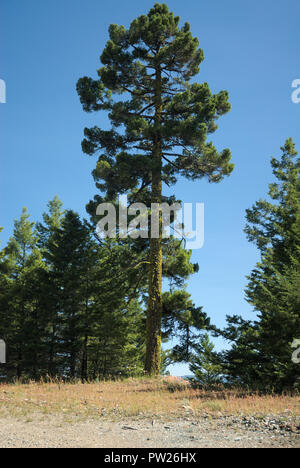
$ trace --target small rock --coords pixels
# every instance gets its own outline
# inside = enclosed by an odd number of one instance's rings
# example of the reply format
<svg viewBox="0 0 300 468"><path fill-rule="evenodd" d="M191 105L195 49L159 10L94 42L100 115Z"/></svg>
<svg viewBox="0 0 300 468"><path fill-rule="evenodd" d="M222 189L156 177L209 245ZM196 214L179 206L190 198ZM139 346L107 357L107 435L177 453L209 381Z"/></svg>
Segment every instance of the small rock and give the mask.
<svg viewBox="0 0 300 468"><path fill-rule="evenodd" d="M123 426L122 429L125 430L137 430L137 429L130 426Z"/></svg>

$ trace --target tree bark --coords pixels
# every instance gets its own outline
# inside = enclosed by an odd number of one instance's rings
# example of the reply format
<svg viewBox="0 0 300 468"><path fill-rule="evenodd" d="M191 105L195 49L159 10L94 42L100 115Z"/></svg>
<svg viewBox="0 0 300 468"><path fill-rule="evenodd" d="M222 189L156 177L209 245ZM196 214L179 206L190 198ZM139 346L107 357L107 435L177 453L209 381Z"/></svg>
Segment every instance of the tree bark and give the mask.
<svg viewBox="0 0 300 468"><path fill-rule="evenodd" d="M158 238L153 238L150 231L150 253L149 292L147 316L147 336L146 355L145 370L148 375L159 375L161 366L161 330L162 308L162 219L161 212L159 209L159 234ZM161 176L162 168L162 153L161 134L160 130L162 111L162 96L161 71L159 67L156 69L155 98L155 121L154 125L155 131L153 154L152 181L152 186L151 203L161 204L162 198L162 180Z"/></svg>

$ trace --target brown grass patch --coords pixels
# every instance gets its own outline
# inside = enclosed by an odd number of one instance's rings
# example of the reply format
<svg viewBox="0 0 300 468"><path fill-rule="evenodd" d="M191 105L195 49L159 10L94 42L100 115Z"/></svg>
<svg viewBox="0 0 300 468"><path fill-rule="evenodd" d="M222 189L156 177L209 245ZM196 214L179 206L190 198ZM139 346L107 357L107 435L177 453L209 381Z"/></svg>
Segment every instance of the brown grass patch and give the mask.
<svg viewBox="0 0 300 468"><path fill-rule="evenodd" d="M295 416L300 415L300 397L286 394L278 395L260 395L239 390L228 390L208 391L192 388L188 382L178 379L166 378L144 379L130 379L122 381L107 381L96 383L64 383L60 382L19 384L0 384L0 418L8 415L23 419L35 414L45 415L58 414L64 415L65 419L106 417L112 419L118 419L126 417L146 417L157 418L161 417L178 418L196 417L205 414L213 415L219 413L233 415L237 414L262 416L267 414L278 415L288 414Z"/></svg>

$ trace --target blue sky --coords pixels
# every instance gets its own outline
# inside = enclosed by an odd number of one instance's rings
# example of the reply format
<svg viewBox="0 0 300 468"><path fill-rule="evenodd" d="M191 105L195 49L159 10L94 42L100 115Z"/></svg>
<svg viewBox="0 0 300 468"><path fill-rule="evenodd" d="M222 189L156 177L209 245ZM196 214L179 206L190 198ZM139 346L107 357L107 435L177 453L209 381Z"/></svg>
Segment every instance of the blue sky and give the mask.
<svg viewBox="0 0 300 468"><path fill-rule="evenodd" d="M202 305L217 326L224 326L226 314L241 314L245 317L253 317L252 309L244 300L245 277L251 270L258 258L256 248L248 243L243 232L245 221L245 210L261 197L265 197L267 185L271 181L270 156L280 154L280 147L289 136L293 137L300 152L300 106L291 102L292 80L300 78L299 29L300 5L298 0L283 1L217 0L213 2L168 0L168 7L185 22L190 22L193 35L198 37L205 56L197 82L207 81L213 92L228 89L233 110L219 120L219 129L212 139L219 149L230 147L235 168L234 174L218 185L209 185L205 181L195 182L180 181L176 188L177 197L186 202L205 202L205 243L202 249L193 252L193 261L199 263L200 270L189 282L188 288L197 306ZM58 193L65 206L85 215L85 205L95 193L94 184L90 173L96 163L94 159L82 154L80 145L84 126L107 126L105 115L83 113L75 88L77 78L86 75L96 77L101 52L108 37L107 29L110 23L129 25L135 17L148 12L154 2L146 0L125 2L118 0L103 2L96 0L2 0L0 8L1 25L0 40L0 79L5 80L7 88L7 104L0 104L0 225L5 227L0 240L5 243L12 231L13 219L19 216L23 206L27 206L34 220L39 220L48 200ZM187 366L177 366L171 371L180 376L188 372Z"/></svg>

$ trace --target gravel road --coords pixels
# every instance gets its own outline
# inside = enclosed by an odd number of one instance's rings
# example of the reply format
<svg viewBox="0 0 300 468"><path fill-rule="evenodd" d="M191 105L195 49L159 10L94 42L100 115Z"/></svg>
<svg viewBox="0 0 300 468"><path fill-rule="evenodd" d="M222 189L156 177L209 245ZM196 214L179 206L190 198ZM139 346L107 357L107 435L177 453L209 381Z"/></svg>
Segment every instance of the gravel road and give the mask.
<svg viewBox="0 0 300 468"><path fill-rule="evenodd" d="M133 420L126 420L113 422L100 419L96 420L78 421L67 422L59 416L47 416L46 418L36 417L25 422L11 418L0 419L0 448L132 448L257 448L289 448L300 447L300 419L287 419L267 417L263 419L255 419L255 417L245 417L223 416L212 418L208 416L197 420L189 419L181 419L169 421Z"/></svg>

